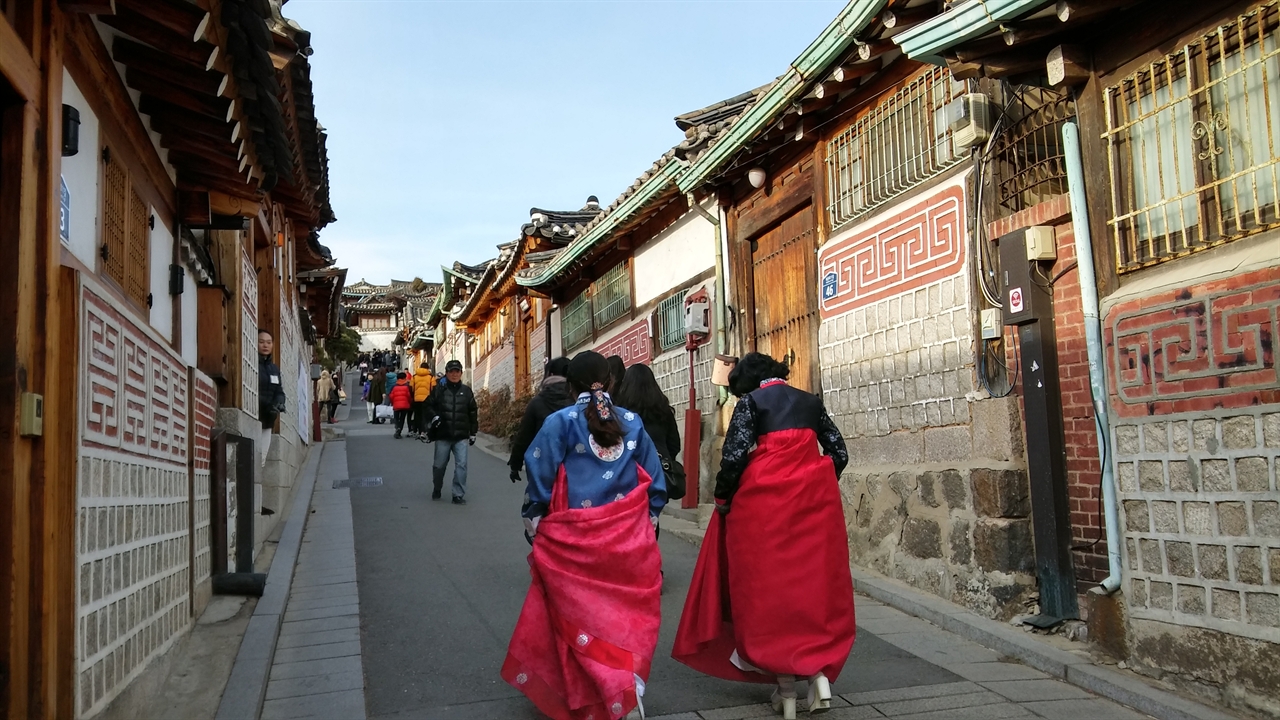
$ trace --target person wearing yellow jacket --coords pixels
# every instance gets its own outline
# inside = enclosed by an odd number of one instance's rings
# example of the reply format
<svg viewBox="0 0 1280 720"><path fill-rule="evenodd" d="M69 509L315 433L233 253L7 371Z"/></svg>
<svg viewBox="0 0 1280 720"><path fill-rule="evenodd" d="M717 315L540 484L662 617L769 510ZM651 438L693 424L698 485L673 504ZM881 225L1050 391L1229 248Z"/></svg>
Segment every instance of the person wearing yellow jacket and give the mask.
<svg viewBox="0 0 1280 720"><path fill-rule="evenodd" d="M423 362L415 371L410 380L413 401L410 418L410 435L416 437L421 437L425 435L428 420L427 415L427 400L436 385L436 380L427 363Z"/></svg>

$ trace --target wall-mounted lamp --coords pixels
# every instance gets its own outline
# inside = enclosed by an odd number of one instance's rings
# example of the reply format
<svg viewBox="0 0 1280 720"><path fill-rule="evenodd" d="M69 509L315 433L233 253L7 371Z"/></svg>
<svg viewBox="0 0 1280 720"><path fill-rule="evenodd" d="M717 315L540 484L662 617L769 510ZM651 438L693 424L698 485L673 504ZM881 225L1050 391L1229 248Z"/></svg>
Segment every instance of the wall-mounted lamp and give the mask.
<svg viewBox="0 0 1280 720"><path fill-rule="evenodd" d="M79 112L75 107L63 104L62 109L62 149L61 153L63 157L73 156L77 154L79 149L79 136L80 116Z"/></svg>
<svg viewBox="0 0 1280 720"><path fill-rule="evenodd" d="M756 167L748 170L748 179L751 186L758 189L764 186L767 178L767 172L762 168Z"/></svg>

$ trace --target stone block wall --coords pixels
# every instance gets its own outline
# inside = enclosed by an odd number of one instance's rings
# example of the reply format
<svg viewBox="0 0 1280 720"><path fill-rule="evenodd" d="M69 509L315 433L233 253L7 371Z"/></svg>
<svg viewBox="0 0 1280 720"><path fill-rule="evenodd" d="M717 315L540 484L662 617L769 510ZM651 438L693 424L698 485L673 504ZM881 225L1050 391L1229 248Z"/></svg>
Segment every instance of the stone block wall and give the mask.
<svg viewBox="0 0 1280 720"><path fill-rule="evenodd" d="M472 386L475 391L486 390L493 392L505 387L514 394L515 378L515 368L514 343L509 338L506 343L477 362L473 372Z"/></svg>
<svg viewBox="0 0 1280 720"><path fill-rule="evenodd" d="M1162 290L1112 303L1104 324L1112 396L1114 464L1123 517L1125 584L1132 662L1150 672L1172 672L1212 688L1216 700L1254 709L1280 706L1280 500L1277 472L1280 461L1280 385L1273 343L1280 326L1280 268L1271 267L1203 282L1179 282L1175 274ZM1187 263L1186 271L1198 276L1196 263Z"/></svg>
<svg viewBox="0 0 1280 720"><path fill-rule="evenodd" d="M545 372L545 365L548 360L546 342L546 328L545 323L538 325L531 329L528 344L530 356L529 362L530 380L529 386L532 392L536 393L540 388Z"/></svg>
<svg viewBox="0 0 1280 720"><path fill-rule="evenodd" d="M828 411L847 439L851 460L841 481L852 561L995 618L1020 613L1034 591L1032 534L1020 415L1016 398L993 399L978 388L975 371L976 290L969 281L972 270L966 251L964 175L903 202L834 237L820 250L819 265L823 274L819 350L821 384Z"/></svg>

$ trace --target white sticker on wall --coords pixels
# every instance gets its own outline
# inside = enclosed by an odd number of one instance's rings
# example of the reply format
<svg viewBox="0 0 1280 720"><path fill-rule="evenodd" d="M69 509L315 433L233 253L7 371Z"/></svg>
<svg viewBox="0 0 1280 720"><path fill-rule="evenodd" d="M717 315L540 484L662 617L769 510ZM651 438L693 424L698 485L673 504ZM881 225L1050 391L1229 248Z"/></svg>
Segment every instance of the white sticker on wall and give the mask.
<svg viewBox="0 0 1280 720"><path fill-rule="evenodd" d="M1024 305L1022 289L1020 287L1010 288L1009 294L1010 312L1013 313L1018 313L1024 311Z"/></svg>

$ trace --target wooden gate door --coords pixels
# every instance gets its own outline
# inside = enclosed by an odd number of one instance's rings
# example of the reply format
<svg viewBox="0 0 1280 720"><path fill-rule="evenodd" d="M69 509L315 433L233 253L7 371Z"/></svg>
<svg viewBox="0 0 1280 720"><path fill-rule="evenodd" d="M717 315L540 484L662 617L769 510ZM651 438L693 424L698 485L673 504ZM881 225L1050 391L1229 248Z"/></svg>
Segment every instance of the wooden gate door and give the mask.
<svg viewBox="0 0 1280 720"><path fill-rule="evenodd" d="M786 362L791 369L790 381L793 386L811 392L817 392L817 298L816 223L812 204L800 208L774 228L755 238L752 255L752 275L754 302L754 337L756 350Z"/></svg>

